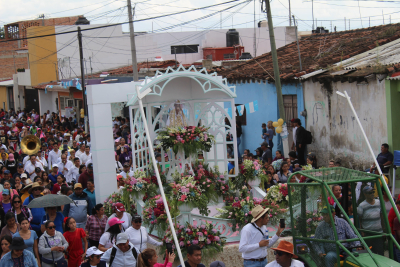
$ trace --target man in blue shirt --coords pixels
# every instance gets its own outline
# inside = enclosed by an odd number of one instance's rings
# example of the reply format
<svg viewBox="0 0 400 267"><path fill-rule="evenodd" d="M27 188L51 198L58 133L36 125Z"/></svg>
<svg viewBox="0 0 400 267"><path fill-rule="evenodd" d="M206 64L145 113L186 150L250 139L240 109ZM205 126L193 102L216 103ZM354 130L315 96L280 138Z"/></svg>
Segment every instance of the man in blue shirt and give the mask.
<svg viewBox="0 0 400 267"><path fill-rule="evenodd" d="M385 170L385 167L390 166L392 163L394 158L392 153L388 151L389 149L389 145L385 143L381 145L381 153L379 153L377 157L377 161L383 173L387 173L389 171L389 167L386 172ZM372 169L371 167L371 173L375 166L376 167L374 162Z"/></svg>
<svg viewBox="0 0 400 267"><path fill-rule="evenodd" d="M315 239L335 240L334 229L333 231L332 223L330 219L329 212L331 212L334 219L334 222L338 237L339 240L358 238L346 220L339 218L335 215L335 208L330 205L324 207L321 211L323 218L323 220L318 226L315 233ZM336 247L336 243L318 243L317 240L314 244L315 249L318 255L322 258L325 256L324 260L325 260L326 267L334 267L337 260ZM354 242L351 242L351 247L352 247L361 246L361 244L358 240ZM344 243L344 247L349 247L349 243ZM363 248L359 247L358 250Z"/></svg>
<svg viewBox="0 0 400 267"><path fill-rule="evenodd" d="M95 190L94 183L93 179L89 179L87 182L87 188L82 191L87 194L92 203L93 208L96 204Z"/></svg>

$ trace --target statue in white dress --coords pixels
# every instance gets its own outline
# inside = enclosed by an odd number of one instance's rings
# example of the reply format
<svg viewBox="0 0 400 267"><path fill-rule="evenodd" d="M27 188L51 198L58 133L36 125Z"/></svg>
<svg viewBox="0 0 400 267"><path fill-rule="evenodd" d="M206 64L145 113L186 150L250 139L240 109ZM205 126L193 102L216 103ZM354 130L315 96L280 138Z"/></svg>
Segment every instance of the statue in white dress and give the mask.
<svg viewBox="0 0 400 267"><path fill-rule="evenodd" d="M178 99L175 103L171 104L171 109L168 117L167 124L168 127L182 127L187 126L187 122L186 117L183 111L184 107L184 106ZM173 104L173 108L172 106Z"/></svg>

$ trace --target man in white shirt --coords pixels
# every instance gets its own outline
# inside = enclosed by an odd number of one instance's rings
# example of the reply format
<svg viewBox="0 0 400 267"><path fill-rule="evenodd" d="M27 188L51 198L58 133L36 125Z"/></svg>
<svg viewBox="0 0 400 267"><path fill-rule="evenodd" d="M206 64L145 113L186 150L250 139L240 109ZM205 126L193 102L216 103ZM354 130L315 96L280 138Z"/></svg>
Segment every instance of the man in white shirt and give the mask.
<svg viewBox="0 0 400 267"><path fill-rule="evenodd" d="M89 164L92 163L93 163L92 157L92 153L89 160L87 160L87 163L86 161L85 165L87 168Z"/></svg>
<svg viewBox="0 0 400 267"><path fill-rule="evenodd" d="M292 243L282 240L279 244L277 248L273 248L276 260L266 265L265 267L304 267L304 264L300 261L294 259L294 258L298 258L293 252L294 247Z"/></svg>
<svg viewBox="0 0 400 267"><path fill-rule="evenodd" d="M53 150L49 152L48 159L48 166L53 166L53 165L58 163L58 158L61 157L61 152L58 148L58 144L56 143L54 143L53 146Z"/></svg>
<svg viewBox="0 0 400 267"><path fill-rule="evenodd" d="M38 167L43 171L44 171L44 169L41 163L37 161L36 156L37 155L30 155L30 159L27 163L24 169L25 171L29 173L30 177L31 181L32 180L36 177L35 168Z"/></svg>
<svg viewBox="0 0 400 267"><path fill-rule="evenodd" d="M63 175L66 176L70 168L71 169L73 167L73 163L67 160L67 156L64 154L62 155L61 156L61 162L59 163L58 164L59 171L62 172Z"/></svg>
<svg viewBox="0 0 400 267"><path fill-rule="evenodd" d="M278 230L274 236L270 239L266 234L267 229L266 226L269 221L269 213L268 215L269 208L265 209L260 205L258 205L250 212L253 218L251 222L244 226L241 232L241 237L239 246L239 250L242 254L242 258L244 259L244 267L264 267L268 263L267 258L267 248L272 247L277 240L284 229L279 226Z"/></svg>
<svg viewBox="0 0 400 267"><path fill-rule="evenodd" d="M86 147L83 143L82 145L81 143L80 148L77 152L76 150L76 157L80 157L81 155L85 153L85 147Z"/></svg>
<svg viewBox="0 0 400 267"><path fill-rule="evenodd" d="M47 168L48 166L47 162L45 158L46 157L42 157L42 151L39 151L37 155L37 160L41 163L43 168Z"/></svg>
<svg viewBox="0 0 400 267"><path fill-rule="evenodd" d="M80 163L80 159L77 157L74 158L74 163L72 167L70 168L69 168L68 172L65 177L66 177L66 182L70 184L73 181L77 182L80 175L79 172Z"/></svg>
<svg viewBox="0 0 400 267"><path fill-rule="evenodd" d="M46 120L50 120L51 119L51 115L49 110L47 110Z"/></svg>
<svg viewBox="0 0 400 267"><path fill-rule="evenodd" d="M127 174L131 177L133 176L134 172L132 171L130 171L130 166L128 162L124 163L123 167L123 171L119 174L122 175L124 178L125 179L127 178Z"/></svg>
<svg viewBox="0 0 400 267"><path fill-rule="evenodd" d="M82 164L86 164L86 163L90 158L91 160L92 154L90 152L90 148L91 147L87 146L85 148L85 153L79 156L79 157L81 160Z"/></svg>

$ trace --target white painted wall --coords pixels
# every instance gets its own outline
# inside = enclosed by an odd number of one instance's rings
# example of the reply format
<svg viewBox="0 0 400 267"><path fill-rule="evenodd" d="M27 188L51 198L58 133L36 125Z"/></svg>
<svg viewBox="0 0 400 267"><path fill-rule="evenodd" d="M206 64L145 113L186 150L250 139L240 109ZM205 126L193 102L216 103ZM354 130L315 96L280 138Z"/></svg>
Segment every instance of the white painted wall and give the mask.
<svg viewBox="0 0 400 267"><path fill-rule="evenodd" d="M308 145L308 151L317 152L318 166L327 166L330 159L341 160L342 165L359 169L367 169L373 162L359 127L346 99L336 94L336 90L342 92L346 90L350 97L372 147L376 155L380 152L381 143L387 143L387 132L385 82L373 81L366 85L359 85L355 82L351 83L346 82L344 83L339 82L331 83L331 87L327 88L322 84L309 80L303 83L305 107L307 111L306 128L313 134L313 144Z"/></svg>
<svg viewBox="0 0 400 267"><path fill-rule="evenodd" d="M138 62L148 61L153 61L156 56L160 56L165 60L175 59L175 55L171 51L171 45L199 45L199 52L191 54L177 54L177 60L184 64L190 64L196 61L203 59L203 53L202 48L209 47L226 47L226 33L229 29L215 29L217 30L203 31L175 32L151 33L136 36L135 40L136 44ZM117 26L100 29L87 31L83 31L83 51L86 62L86 68L90 74L90 67L89 56L91 59L91 65L94 72L110 69L131 64L130 41L129 34L122 33L122 26ZM57 49L60 69L59 78L75 77L80 74L78 44L76 33L56 35ZM276 44L278 48L295 41L295 27L276 27L275 32ZM267 27L256 28L257 40L256 38L257 50L257 55L261 55L270 51L269 31ZM246 52L250 52L254 56L254 28L243 28L241 29L235 29L239 32L240 40L240 44L244 46ZM74 30L77 26L55 26L56 33ZM90 28L98 25L80 25L82 29Z"/></svg>
<svg viewBox="0 0 400 267"><path fill-rule="evenodd" d="M54 113L57 109L56 103L56 99L58 96L57 92L53 92L47 91L49 92L45 93L45 90L38 90L39 98L39 105L41 113L43 114L49 110Z"/></svg>
<svg viewBox="0 0 400 267"><path fill-rule="evenodd" d="M31 86L31 80L30 69L25 69L25 72L19 72L17 73L18 77L18 84L24 86Z"/></svg>

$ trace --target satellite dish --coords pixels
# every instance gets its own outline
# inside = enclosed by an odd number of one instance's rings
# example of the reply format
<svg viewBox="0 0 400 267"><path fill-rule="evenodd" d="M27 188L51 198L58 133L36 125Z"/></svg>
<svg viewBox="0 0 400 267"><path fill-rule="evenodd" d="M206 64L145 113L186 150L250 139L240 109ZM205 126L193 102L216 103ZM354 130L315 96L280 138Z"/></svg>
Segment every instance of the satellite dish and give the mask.
<svg viewBox="0 0 400 267"><path fill-rule="evenodd" d="M304 111L300 112L300 115L304 117L307 117L307 113L306 108Z"/></svg>

